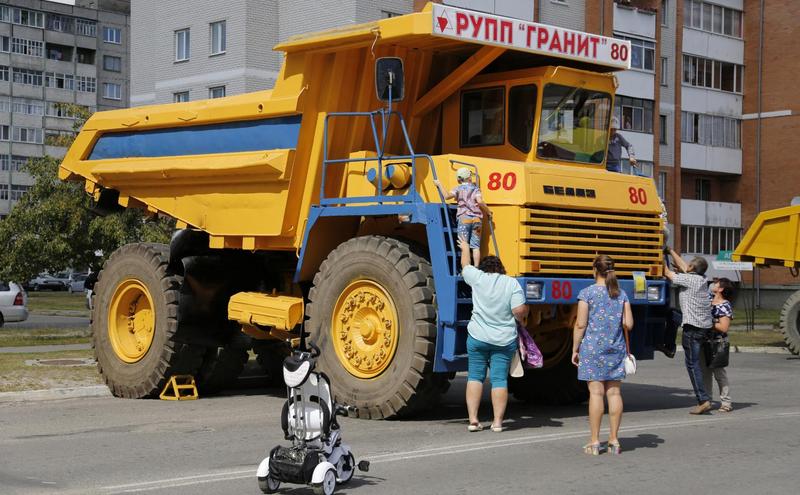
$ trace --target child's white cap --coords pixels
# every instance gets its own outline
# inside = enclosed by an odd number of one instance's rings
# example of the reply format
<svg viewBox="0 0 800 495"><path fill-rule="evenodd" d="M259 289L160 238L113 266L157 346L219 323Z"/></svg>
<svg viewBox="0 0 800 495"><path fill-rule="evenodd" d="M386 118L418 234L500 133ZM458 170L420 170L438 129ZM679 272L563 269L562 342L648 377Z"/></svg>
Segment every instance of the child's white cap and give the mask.
<svg viewBox="0 0 800 495"><path fill-rule="evenodd" d="M457 170L456 175L457 179L461 180L465 180L470 178L472 174L471 170L466 167L462 167Z"/></svg>

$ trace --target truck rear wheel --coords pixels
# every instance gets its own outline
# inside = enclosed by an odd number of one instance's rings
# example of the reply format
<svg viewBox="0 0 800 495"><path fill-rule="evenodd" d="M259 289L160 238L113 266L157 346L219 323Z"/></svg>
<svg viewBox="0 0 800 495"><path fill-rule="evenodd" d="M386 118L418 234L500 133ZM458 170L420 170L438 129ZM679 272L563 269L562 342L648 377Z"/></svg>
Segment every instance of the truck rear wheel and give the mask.
<svg viewBox="0 0 800 495"><path fill-rule="evenodd" d="M796 355L800 354L800 291L796 291L786 301L782 309L780 319L780 327L789 350Z"/></svg>
<svg viewBox="0 0 800 495"><path fill-rule="evenodd" d="M197 386L201 394L211 394L219 392L232 385L243 371L249 358L248 349L231 344L221 347L212 347L206 349L202 364L196 375Z"/></svg>
<svg viewBox="0 0 800 495"><path fill-rule="evenodd" d="M129 398L156 397L173 374L194 374L201 366L204 354L203 349L175 342L181 277L167 273L169 255L168 246L159 244L128 244L114 252L100 273L95 288L92 326L95 355L100 373L115 396Z"/></svg>
<svg viewBox="0 0 800 495"><path fill-rule="evenodd" d="M357 407L357 417L376 419L407 415L435 404L447 378L433 373L436 331L432 269L428 261L414 253L408 244L394 239L378 236L365 236L352 239L342 244L329 254L314 279L307 309L310 340L319 346L322 352L318 362L319 368L331 378L335 401Z"/></svg>

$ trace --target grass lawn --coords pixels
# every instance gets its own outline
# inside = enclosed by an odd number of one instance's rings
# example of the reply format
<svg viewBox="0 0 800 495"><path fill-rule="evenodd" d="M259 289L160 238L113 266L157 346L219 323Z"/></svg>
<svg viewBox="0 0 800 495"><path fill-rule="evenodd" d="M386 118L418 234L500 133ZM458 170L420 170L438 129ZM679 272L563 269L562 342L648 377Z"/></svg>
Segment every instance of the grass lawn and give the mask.
<svg viewBox="0 0 800 495"><path fill-rule="evenodd" d="M83 311L88 315L89 311L86 307L86 297L84 293L55 292L44 291L40 292L28 292L28 307L29 311L36 312L65 310L78 311Z"/></svg>
<svg viewBox="0 0 800 495"><path fill-rule="evenodd" d="M17 329L11 330L7 328L0 329L0 347L34 346L39 345L67 344L88 343L91 341L91 330L87 327L76 327L74 328L47 328L25 329Z"/></svg>
<svg viewBox="0 0 800 495"><path fill-rule="evenodd" d="M61 388L94 385L102 383L101 379L95 366L34 366L26 365L26 360L41 359L93 358L92 350L86 351L73 351L32 354L0 354L0 392Z"/></svg>
<svg viewBox="0 0 800 495"><path fill-rule="evenodd" d="M775 330L754 330L749 332L742 330L731 330L729 333L731 346L743 346L748 347L752 346L759 347L786 347L782 332ZM681 342L681 333L682 332L678 331L677 343L680 348Z"/></svg>

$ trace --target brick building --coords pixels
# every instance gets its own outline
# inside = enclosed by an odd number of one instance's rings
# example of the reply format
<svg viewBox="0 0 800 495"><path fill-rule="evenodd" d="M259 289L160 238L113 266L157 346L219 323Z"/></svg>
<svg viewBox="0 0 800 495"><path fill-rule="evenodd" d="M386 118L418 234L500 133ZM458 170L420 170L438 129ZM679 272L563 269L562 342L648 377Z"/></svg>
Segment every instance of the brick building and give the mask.
<svg viewBox="0 0 800 495"><path fill-rule="evenodd" d="M32 184L32 178L22 170L29 158L47 155L61 157L67 151L61 144L63 135L72 133L74 119L58 103L74 103L96 111L128 106L128 22L129 0L79 0L72 5L57 2L34 0L7 0L0 2L0 218L4 217Z"/></svg>
<svg viewBox="0 0 800 495"><path fill-rule="evenodd" d="M413 0L240 0L222 3L212 0L192 0L190 9L187 2L155 0L138 0L132 3L132 93L131 102L132 106L219 97L272 88L280 67L280 54L272 51L273 46L293 35L347 25L410 12Z"/></svg>

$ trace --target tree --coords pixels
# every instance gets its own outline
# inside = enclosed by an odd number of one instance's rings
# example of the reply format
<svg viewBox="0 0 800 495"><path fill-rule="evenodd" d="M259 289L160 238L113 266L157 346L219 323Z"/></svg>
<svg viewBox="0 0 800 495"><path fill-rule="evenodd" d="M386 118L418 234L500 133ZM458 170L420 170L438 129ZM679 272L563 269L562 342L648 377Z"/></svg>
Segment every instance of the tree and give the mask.
<svg viewBox="0 0 800 495"><path fill-rule="evenodd" d="M173 229L173 222L161 219L149 220L140 210L128 209L101 217L92 211L92 198L85 193L82 183L58 181L59 160L49 156L31 159L26 165L26 171L36 180L34 184L15 206L5 220L0 222L0 280L12 280L24 283L43 271L56 272L71 268L89 267L95 269L118 247L131 242L167 242ZM83 107L66 104L65 109L76 116L76 132L88 117L88 110Z"/></svg>

